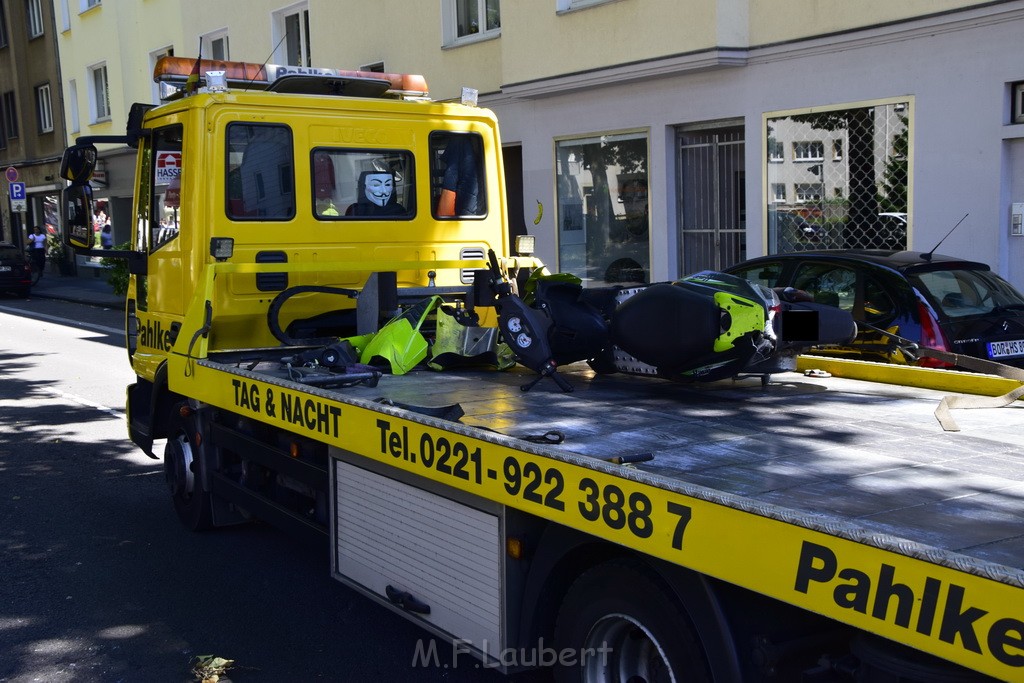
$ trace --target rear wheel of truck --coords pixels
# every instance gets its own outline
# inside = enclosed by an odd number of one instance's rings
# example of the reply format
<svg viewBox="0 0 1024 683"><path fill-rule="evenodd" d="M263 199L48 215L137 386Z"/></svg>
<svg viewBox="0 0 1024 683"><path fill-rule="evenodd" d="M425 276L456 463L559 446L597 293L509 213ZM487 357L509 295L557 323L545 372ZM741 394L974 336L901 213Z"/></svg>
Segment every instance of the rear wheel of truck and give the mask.
<svg viewBox="0 0 1024 683"><path fill-rule="evenodd" d="M680 605L659 583L655 575L637 562L612 561L589 570L580 576L571 587L560 608L555 627L555 645L560 657L555 669L555 678L560 683L659 683L675 681L699 683L711 680L704 657L693 628Z"/></svg>
<svg viewBox="0 0 1024 683"><path fill-rule="evenodd" d="M165 479L171 493L173 503L180 520L191 531L201 531L212 527L212 506L211 495L203 488L201 473L202 460L200 452L202 437L193 418L181 415L176 408L164 452L164 465Z"/></svg>

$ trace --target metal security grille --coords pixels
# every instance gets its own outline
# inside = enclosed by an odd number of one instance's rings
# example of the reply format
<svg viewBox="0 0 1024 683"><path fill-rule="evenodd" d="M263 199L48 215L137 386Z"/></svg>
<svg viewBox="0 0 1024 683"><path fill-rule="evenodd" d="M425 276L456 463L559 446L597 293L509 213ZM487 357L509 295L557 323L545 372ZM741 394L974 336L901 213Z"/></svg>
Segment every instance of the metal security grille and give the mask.
<svg viewBox="0 0 1024 683"><path fill-rule="evenodd" d="M892 103L882 105L792 114L767 119L767 156L766 160L768 252L777 253L814 249L854 248L904 250L908 247L908 187L909 103Z"/></svg>
<svg viewBox="0 0 1024 683"><path fill-rule="evenodd" d="M679 160L681 248L680 261L682 275L706 269L720 270L738 262L745 257L746 240L745 211L744 135L742 126L697 130L684 130L679 133Z"/></svg>

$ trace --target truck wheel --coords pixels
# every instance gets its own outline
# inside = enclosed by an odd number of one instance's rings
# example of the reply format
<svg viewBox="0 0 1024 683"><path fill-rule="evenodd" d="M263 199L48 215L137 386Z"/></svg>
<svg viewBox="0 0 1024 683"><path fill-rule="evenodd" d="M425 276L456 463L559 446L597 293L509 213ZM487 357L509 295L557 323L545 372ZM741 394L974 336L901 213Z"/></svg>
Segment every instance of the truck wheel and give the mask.
<svg viewBox="0 0 1024 683"><path fill-rule="evenodd" d="M210 494L204 490L200 474L201 460L198 444L194 443L197 434L194 419L176 416L164 450L164 465L165 479L171 493L173 504L181 522L191 531L201 531L212 527L212 503Z"/></svg>
<svg viewBox="0 0 1024 683"><path fill-rule="evenodd" d="M613 561L596 567L582 574L571 587L560 608L555 627L556 652L563 653L555 668L555 678L560 683L659 683L675 681L699 683L711 680L696 634L681 606L659 586L652 573L637 562Z"/></svg>

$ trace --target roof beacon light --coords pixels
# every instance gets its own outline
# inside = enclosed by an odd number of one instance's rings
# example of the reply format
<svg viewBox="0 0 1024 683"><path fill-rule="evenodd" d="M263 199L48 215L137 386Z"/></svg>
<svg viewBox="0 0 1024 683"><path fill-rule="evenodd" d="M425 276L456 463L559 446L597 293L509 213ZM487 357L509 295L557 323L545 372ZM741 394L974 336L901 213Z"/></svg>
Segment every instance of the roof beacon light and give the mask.
<svg viewBox="0 0 1024 683"><path fill-rule="evenodd" d="M224 71L207 71L205 75L206 77L207 88L209 92L227 92L227 83L226 76Z"/></svg>
<svg viewBox="0 0 1024 683"><path fill-rule="evenodd" d="M303 67L228 61L209 59L202 59L200 69L205 81L205 92L220 92L230 88L249 90L266 90L274 81L287 76L326 77L337 79L365 79L387 82L390 86L384 95L404 99L424 99L428 97L428 90L425 78L419 75L352 71L312 67ZM166 56L159 59L154 69L153 80L160 84L169 84L181 89L195 68L196 60L192 58Z"/></svg>

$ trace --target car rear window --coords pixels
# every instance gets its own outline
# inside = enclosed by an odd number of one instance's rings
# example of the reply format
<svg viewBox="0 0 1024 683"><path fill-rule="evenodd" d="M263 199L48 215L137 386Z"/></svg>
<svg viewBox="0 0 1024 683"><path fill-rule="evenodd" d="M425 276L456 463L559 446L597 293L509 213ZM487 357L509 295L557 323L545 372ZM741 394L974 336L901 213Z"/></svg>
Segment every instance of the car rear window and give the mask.
<svg viewBox="0 0 1024 683"><path fill-rule="evenodd" d="M918 281L918 286L938 311L949 318L958 318L991 313L996 308L1008 306L1024 306L1024 297L1008 283L997 275L988 271L955 269L918 272L912 277Z"/></svg>

